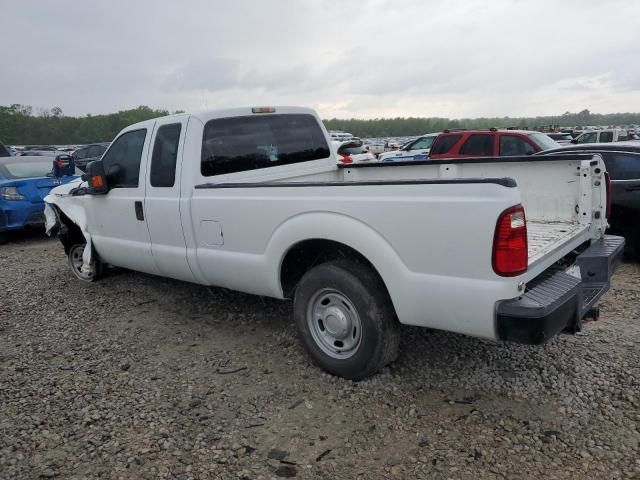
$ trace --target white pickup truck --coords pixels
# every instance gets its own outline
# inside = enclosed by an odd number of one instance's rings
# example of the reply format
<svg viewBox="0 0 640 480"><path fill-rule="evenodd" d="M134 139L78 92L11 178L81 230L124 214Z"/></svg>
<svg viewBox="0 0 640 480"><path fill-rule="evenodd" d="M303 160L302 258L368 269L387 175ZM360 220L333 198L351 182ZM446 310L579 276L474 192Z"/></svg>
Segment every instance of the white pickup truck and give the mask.
<svg viewBox="0 0 640 480"><path fill-rule="evenodd" d="M395 358L399 341L399 324L417 325L492 339L533 344L543 343L561 331L576 328L606 290L625 240L607 235L607 174L601 157L583 154L337 165L329 136L316 113L309 109L260 107L168 116L132 125L119 133L101 160L89 164L84 179L56 188L45 198L48 233L58 235L68 255L71 270L80 280L95 281L106 264L205 285L212 285L280 299L292 298L294 317L301 339L314 362L327 371L351 379L365 379Z"/></svg>

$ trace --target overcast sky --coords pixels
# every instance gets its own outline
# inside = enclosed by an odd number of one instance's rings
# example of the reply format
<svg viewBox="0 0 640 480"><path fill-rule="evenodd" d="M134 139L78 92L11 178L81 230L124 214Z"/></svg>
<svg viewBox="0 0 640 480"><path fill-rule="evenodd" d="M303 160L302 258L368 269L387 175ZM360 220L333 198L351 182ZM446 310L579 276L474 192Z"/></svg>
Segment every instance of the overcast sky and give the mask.
<svg viewBox="0 0 640 480"><path fill-rule="evenodd" d="M555 1L526 0L446 1L414 0L134 0L2 0L0 105L19 103L42 107L60 106L67 115L107 113L140 105L189 111L247 105L302 105L315 107L323 117L433 116L455 117L552 115L586 108L597 113L640 111L640 1L569 0Z"/></svg>

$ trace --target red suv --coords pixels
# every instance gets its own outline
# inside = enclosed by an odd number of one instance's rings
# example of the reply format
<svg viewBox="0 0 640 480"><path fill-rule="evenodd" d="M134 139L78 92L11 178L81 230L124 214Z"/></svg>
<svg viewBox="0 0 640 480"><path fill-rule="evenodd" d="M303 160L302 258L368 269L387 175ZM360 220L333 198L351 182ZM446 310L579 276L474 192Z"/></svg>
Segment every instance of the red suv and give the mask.
<svg viewBox="0 0 640 480"><path fill-rule="evenodd" d="M429 154L429 159L433 160L454 158L500 156L525 156L541 151L561 147L547 135L537 132L518 130L500 130L493 128L489 130L443 131L434 141Z"/></svg>

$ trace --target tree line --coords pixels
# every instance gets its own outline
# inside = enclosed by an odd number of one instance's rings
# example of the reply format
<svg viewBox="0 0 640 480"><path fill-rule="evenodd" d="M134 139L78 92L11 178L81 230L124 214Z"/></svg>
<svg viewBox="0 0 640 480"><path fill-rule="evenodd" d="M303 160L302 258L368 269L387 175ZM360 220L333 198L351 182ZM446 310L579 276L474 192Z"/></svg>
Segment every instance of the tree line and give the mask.
<svg viewBox="0 0 640 480"><path fill-rule="evenodd" d="M31 106L16 104L8 106L0 106L0 142L13 145L36 144L81 144L111 141L121 129L134 123L170 114L168 110L159 110L144 106L109 114L77 117L65 116L61 108L55 107L49 110L39 110L35 112ZM424 133L441 131L447 128L490 128L525 127L532 129L552 125L569 127L591 125L619 125L640 124L640 113L627 113L597 114L584 110L577 113L566 112L560 116L475 118L452 119L436 117L408 117L365 119L331 119L323 121L328 129L347 131L359 137L386 137L419 135Z"/></svg>
<svg viewBox="0 0 640 480"><path fill-rule="evenodd" d="M171 112L164 110L155 110L146 106L141 106L137 108L104 115L88 115L81 117L65 116L59 107L55 107L48 111L40 111L34 114L32 107L18 104L8 106L0 106L0 142L13 145L44 144L62 145L67 144L81 144L111 141L119 131L128 125L153 118L167 115Z"/></svg>
<svg viewBox="0 0 640 480"><path fill-rule="evenodd" d="M493 127L500 128L518 127L532 130L550 126L559 127L566 127L635 125L640 124L640 113L625 113L597 114L584 110L577 113L566 112L557 116L517 117L488 117L453 119L433 117L407 117L366 119L332 119L323 121L328 129L345 131L362 138L379 138L399 136L413 136L433 132L438 132L448 128L484 129Z"/></svg>

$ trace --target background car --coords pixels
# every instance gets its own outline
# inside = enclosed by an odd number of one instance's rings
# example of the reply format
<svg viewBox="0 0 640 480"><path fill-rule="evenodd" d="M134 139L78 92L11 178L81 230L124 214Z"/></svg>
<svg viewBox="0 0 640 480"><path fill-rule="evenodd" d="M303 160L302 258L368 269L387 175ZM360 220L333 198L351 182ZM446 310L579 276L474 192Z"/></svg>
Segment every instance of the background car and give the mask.
<svg viewBox="0 0 640 480"><path fill-rule="evenodd" d="M561 145L567 145L572 143L573 138L571 134L572 133L554 132L549 132L551 133L546 133L547 136L556 142Z"/></svg>
<svg viewBox="0 0 640 480"><path fill-rule="evenodd" d="M376 161L375 155L371 153L366 149L361 141L334 141L333 143L337 153L337 162L347 164L356 163L368 163Z"/></svg>
<svg viewBox="0 0 640 480"><path fill-rule="evenodd" d="M530 155L541 151L560 147L560 145L543 133L523 130L500 130L494 128L487 130L445 131L437 137L432 146L429 156L430 160L472 157L499 156L519 156Z"/></svg>
<svg viewBox="0 0 640 480"><path fill-rule="evenodd" d="M429 134L423 135L412 141L402 146L399 150L383 153L378 156L378 161L399 161L422 160L427 160L432 145L436 137L438 137L439 133L431 133Z"/></svg>
<svg viewBox="0 0 640 480"><path fill-rule="evenodd" d="M54 177L54 161L59 160L59 166L69 166L62 158L54 159L48 156L27 156L15 157L0 157L0 236L7 231L21 229L27 226L40 224L44 223L44 198L53 187L69 182L77 177L81 173L72 168L74 174L58 177Z"/></svg>
<svg viewBox="0 0 640 480"><path fill-rule="evenodd" d="M83 171L86 169L86 165L91 162L100 159L111 143L98 143L86 145L79 148L72 153L77 168Z"/></svg>
<svg viewBox="0 0 640 480"><path fill-rule="evenodd" d="M612 233L616 233L625 236L627 240L626 251L629 256L640 257L640 142L618 142L614 143L572 145L557 149L541 152L542 155L554 153L597 153L601 155L604 161L611 180L611 211L609 219Z"/></svg>
<svg viewBox="0 0 640 480"><path fill-rule="evenodd" d="M604 143L626 141L629 139L627 130L616 128L611 129L607 129L588 131L584 132L574 139L570 142L576 144L599 143Z"/></svg>
<svg viewBox="0 0 640 480"><path fill-rule="evenodd" d="M0 143L0 157L7 157L12 156L12 154L10 150L4 144Z"/></svg>

